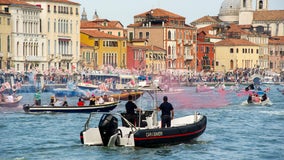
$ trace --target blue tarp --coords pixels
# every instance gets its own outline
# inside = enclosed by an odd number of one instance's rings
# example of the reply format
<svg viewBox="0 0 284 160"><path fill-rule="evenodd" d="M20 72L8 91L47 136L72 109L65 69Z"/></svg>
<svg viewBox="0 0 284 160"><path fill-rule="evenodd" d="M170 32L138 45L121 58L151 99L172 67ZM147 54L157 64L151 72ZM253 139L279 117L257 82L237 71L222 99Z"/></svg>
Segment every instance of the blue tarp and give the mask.
<svg viewBox="0 0 284 160"><path fill-rule="evenodd" d="M138 78L138 80L147 80L145 79L150 80L153 79L149 76L140 75Z"/></svg>

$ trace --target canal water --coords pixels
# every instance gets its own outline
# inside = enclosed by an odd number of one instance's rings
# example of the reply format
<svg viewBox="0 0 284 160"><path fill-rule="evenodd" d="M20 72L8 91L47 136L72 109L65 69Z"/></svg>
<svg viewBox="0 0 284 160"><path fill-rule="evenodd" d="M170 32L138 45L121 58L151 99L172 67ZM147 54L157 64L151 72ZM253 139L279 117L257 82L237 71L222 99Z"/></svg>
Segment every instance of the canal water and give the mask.
<svg viewBox="0 0 284 160"><path fill-rule="evenodd" d="M158 95L158 101L161 102L162 96L167 95L175 110L175 117L191 114L198 112L207 116L208 120L207 127L204 133L195 141L191 143L155 148L119 147L85 146L81 144L79 135L89 115L87 114L69 114L65 113L55 114L48 113L40 114L33 114L25 113L22 108L22 104L32 103L34 93L21 93L24 97L19 106L12 108L0 107L0 135L1 139L0 152L0 159L15 159L19 160L24 159L30 160L35 159L66 159L70 160L83 159L134 159L139 160L152 159L156 160L165 159L234 159L249 160L253 159L264 160L269 159L278 160L284 160L284 95L277 91L277 88L284 87L279 85L270 85L271 91L267 94L273 103L270 107L264 106L245 106L239 105L248 98L233 91L219 92L213 91L201 93L196 93L194 87L175 88L169 92L165 92ZM143 109L151 109L151 101L149 95L145 94L135 102ZM44 92L42 95L42 103L47 104L52 93ZM112 112L120 112L125 110L124 106L125 102L123 102ZM75 104L79 97L68 97L69 104Z"/></svg>

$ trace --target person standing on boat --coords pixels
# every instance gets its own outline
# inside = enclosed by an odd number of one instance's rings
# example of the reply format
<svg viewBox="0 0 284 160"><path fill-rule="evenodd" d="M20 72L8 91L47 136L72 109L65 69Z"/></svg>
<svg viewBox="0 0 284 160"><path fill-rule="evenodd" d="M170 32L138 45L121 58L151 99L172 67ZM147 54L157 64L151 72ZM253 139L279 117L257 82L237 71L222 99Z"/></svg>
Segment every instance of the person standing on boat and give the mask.
<svg viewBox="0 0 284 160"><path fill-rule="evenodd" d="M164 126L171 127L171 121L174 117L174 109L171 103L168 102L168 98L169 97L165 96L163 98L163 104L162 102L158 108L158 110L161 110L162 111L161 120L162 122L161 127L164 128L166 127Z"/></svg>
<svg viewBox="0 0 284 160"><path fill-rule="evenodd" d="M67 98L68 97L64 96L64 100L62 106L63 106L67 107L68 105Z"/></svg>
<svg viewBox="0 0 284 160"><path fill-rule="evenodd" d="M92 94L92 98L91 96L89 106L92 106L96 104L96 98L94 94Z"/></svg>
<svg viewBox="0 0 284 160"><path fill-rule="evenodd" d="M49 105L51 106L55 106L56 100L55 96L51 96Z"/></svg>
<svg viewBox="0 0 284 160"><path fill-rule="evenodd" d="M267 94L265 93L261 98L261 100L262 102L267 100Z"/></svg>
<svg viewBox="0 0 284 160"><path fill-rule="evenodd" d="M37 91L34 96L34 104L37 105L41 105L41 94L39 89L37 89Z"/></svg>
<svg viewBox="0 0 284 160"><path fill-rule="evenodd" d="M249 103L253 103L252 98L252 94L249 94L247 101Z"/></svg>
<svg viewBox="0 0 284 160"><path fill-rule="evenodd" d="M136 126L136 118L137 120L136 116L137 117L135 113L135 111L137 111L141 112L142 110L138 107L137 106L133 101L133 99L132 95L128 95L128 101L125 105L126 111L126 119L134 125Z"/></svg>

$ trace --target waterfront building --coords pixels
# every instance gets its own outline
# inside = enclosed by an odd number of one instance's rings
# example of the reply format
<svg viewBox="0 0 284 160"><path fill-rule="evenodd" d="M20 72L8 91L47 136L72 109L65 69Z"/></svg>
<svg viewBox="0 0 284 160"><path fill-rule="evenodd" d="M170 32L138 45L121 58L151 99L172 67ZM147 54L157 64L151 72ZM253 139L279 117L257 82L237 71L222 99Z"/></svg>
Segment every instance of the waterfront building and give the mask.
<svg viewBox="0 0 284 160"><path fill-rule="evenodd" d="M118 67L121 68L126 68L127 61L127 43L127 39L123 37L120 37L112 35L96 30L81 30L80 37L82 43L93 47L93 51L91 55L90 56L90 63L95 62L94 66L99 67L94 69L99 69L106 66L111 66L114 68Z"/></svg>
<svg viewBox="0 0 284 160"><path fill-rule="evenodd" d="M278 36L276 37L271 37L269 40L269 54L270 52L269 61L269 69L272 71L279 73L284 71L284 36Z"/></svg>
<svg viewBox="0 0 284 160"><path fill-rule="evenodd" d="M126 37L127 33L127 31L121 23L120 21L114 21L106 19L103 19L99 18L98 14L95 10L94 19L92 20L87 20L87 15L85 11L84 10L82 14L80 30L98 30L105 33L116 36L121 37Z"/></svg>
<svg viewBox="0 0 284 160"><path fill-rule="evenodd" d="M153 75L154 74L159 74L166 71L166 63L165 65L166 59L166 50L162 48L155 46L149 46L147 42L147 40L142 40L138 39L136 40L132 40L132 42L128 44L127 55L127 68L131 70L132 69L138 70L140 74L145 74L143 75L149 74Z"/></svg>
<svg viewBox="0 0 284 160"><path fill-rule="evenodd" d="M11 37L12 33L11 22L11 14L1 9L0 12L0 32L1 30L0 37L0 70L4 70L11 69L11 64L13 67L12 58L13 58L12 56Z"/></svg>
<svg viewBox="0 0 284 160"><path fill-rule="evenodd" d="M191 23L193 25L197 27L197 28L207 26L213 24L219 23L224 24L228 24L233 23L241 25L251 25L253 30L259 33L266 34L270 36L284 36L284 10L269 10L268 6L269 6L268 0L255 0L256 4L254 9L253 4L253 0L224 0L221 6L219 11L218 16L206 16L196 20Z"/></svg>
<svg viewBox="0 0 284 160"><path fill-rule="evenodd" d="M232 23L228 26L227 27L225 37L227 38L231 38L244 39L249 41L259 46L259 64L257 67L261 69L268 69L269 67L269 61L268 44L268 40L269 36L267 34L263 34L253 30L253 29L252 25L239 25Z"/></svg>
<svg viewBox="0 0 284 160"><path fill-rule="evenodd" d="M196 37L197 33L196 28L190 25L185 24L185 17L181 16L159 8L156 8L134 16L134 23L127 26L128 32L128 42L137 39L147 39L149 46L156 46L163 49L167 50L166 63L166 69L169 70L186 72L190 70L195 72L196 68Z"/></svg>
<svg viewBox="0 0 284 160"><path fill-rule="evenodd" d="M206 15L208 16L204 16L190 23L194 26L199 29L202 28L216 24L218 24L222 22L218 17L219 16L212 16Z"/></svg>
<svg viewBox="0 0 284 160"><path fill-rule="evenodd" d="M222 40L222 37L213 32L215 32L217 31L212 28L217 25L216 24L212 24L212 25L205 27L200 28L198 29L197 38L197 63L196 61L197 70L198 72L205 71L214 71L214 43L215 43Z"/></svg>
<svg viewBox="0 0 284 160"><path fill-rule="evenodd" d="M45 46L45 38L40 29L41 21L39 15L41 11L40 7L21 1L14 0L8 1L0 0L1 10L7 13L11 13L11 19L6 23L10 24L12 34L6 38L9 45L7 46L8 56L8 61L11 65L7 69L11 67L18 71L26 71L30 69L35 67L40 68L42 63L44 65L45 56L42 51Z"/></svg>
<svg viewBox="0 0 284 160"><path fill-rule="evenodd" d="M231 39L227 38L222 41L215 43L215 57L214 70L218 72L222 72L226 73L226 72L235 70L236 69L255 68L260 65L259 64L259 46L247 40L241 39Z"/></svg>
<svg viewBox="0 0 284 160"><path fill-rule="evenodd" d="M80 52L81 56L80 61L80 66L82 66L82 68L87 69L85 68L92 69L90 70L96 69L96 65L94 64L97 64L97 54L94 53L95 49L94 51L94 46L92 45L88 45L81 42L80 47Z"/></svg>
<svg viewBox="0 0 284 160"><path fill-rule="evenodd" d="M40 23L39 21L38 25L40 25L39 29L39 33L43 34L46 39L46 43L42 47L43 49L38 53L42 55L45 62L40 69L45 70L52 68L67 70L76 70L81 68L80 63L80 13L80 4L67 0L51 0L47 1L37 0L23 0L35 6L37 6L42 10L39 14Z"/></svg>

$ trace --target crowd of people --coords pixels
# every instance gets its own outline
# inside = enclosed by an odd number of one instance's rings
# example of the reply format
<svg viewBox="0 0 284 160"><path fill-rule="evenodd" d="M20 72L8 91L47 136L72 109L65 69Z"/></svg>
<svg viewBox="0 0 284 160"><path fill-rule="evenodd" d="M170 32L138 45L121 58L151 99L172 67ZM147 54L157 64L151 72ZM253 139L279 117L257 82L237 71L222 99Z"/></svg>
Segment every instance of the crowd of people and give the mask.
<svg viewBox="0 0 284 160"><path fill-rule="evenodd" d="M83 97L79 97L79 98L76 104L80 107L83 106L91 106L103 104L107 102L113 102L115 101L113 97L110 95L108 95L104 94L96 97L93 93L92 96L88 99L84 99ZM68 103L66 95L63 100L58 98L57 99L55 95L52 95L50 98L49 106L68 106ZM34 95L34 105L40 106L41 104L41 91L39 90L38 89ZM88 105L87 103L86 105L85 101L89 101Z"/></svg>
<svg viewBox="0 0 284 160"><path fill-rule="evenodd" d="M196 82L220 82L218 81L227 82L237 82L241 83L243 82L247 82L252 75L256 74L260 75L264 77L267 76L273 76L273 81L278 82L284 82L284 71L283 73L271 75L271 72L259 69L260 68L246 68L244 69L238 69L224 73L222 72L202 72L196 73L180 72L170 71L164 72L157 76L163 76L163 81L168 82L166 81L187 82L191 83ZM90 76L94 71L88 70L83 70L79 72L69 73L59 69L51 69L53 70L43 71L43 73L33 70L29 72L22 73L18 72L10 72L0 71L0 85L7 81L10 81L11 76L14 77L14 82L20 84L35 83L37 75L42 75L45 84L65 84L70 81L80 81L82 82L91 80ZM139 73L134 72L130 70L123 70L123 73L128 74L132 74L139 75ZM119 73L119 71L113 70L111 73ZM97 71L95 72L104 73L104 71ZM110 73L110 71L106 72Z"/></svg>

